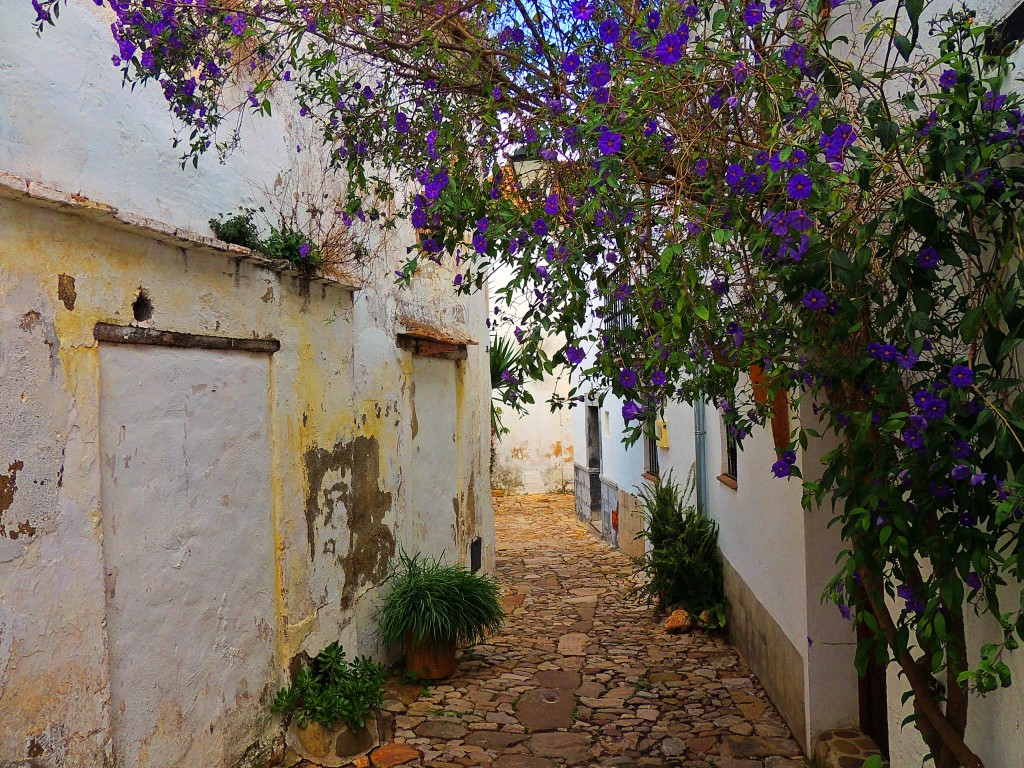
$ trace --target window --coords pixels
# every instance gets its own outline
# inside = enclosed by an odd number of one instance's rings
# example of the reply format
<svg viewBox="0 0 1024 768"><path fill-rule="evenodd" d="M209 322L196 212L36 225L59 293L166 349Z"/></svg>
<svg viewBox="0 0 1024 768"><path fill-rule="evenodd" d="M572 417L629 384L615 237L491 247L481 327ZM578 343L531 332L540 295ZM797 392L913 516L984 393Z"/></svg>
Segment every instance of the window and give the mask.
<svg viewBox="0 0 1024 768"><path fill-rule="evenodd" d="M604 319L604 326L607 328L612 328L622 331L635 327L635 319L629 308L629 303L624 299L618 298L614 298L606 305Z"/></svg>
<svg viewBox="0 0 1024 768"><path fill-rule="evenodd" d="M660 475L660 470L658 450L658 434L653 421L649 421L644 430L644 470L645 474L657 477Z"/></svg>
<svg viewBox="0 0 1024 768"><path fill-rule="evenodd" d="M733 480L737 480L737 464L738 460L737 449L737 442L734 436L726 432L725 443L726 441L726 468L724 474Z"/></svg>
<svg viewBox="0 0 1024 768"><path fill-rule="evenodd" d="M985 42L988 52L995 55L1007 55L1012 52L1013 48L1024 39L1024 3L1020 3L997 23L988 30Z"/></svg>
<svg viewBox="0 0 1024 768"><path fill-rule="evenodd" d="M738 442L730 432L723 416L720 422L720 427L722 439L722 469L718 479L722 484L733 489L737 489L738 469Z"/></svg>

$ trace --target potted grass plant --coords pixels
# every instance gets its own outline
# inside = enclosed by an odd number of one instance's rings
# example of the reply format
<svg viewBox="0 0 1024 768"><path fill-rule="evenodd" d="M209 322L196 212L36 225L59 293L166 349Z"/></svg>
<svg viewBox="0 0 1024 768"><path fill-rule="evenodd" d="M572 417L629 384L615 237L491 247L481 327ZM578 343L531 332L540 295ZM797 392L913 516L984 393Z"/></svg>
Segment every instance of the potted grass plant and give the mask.
<svg viewBox="0 0 1024 768"><path fill-rule="evenodd" d="M499 629L505 617L500 601L500 588L493 579L473 573L463 565L444 563L441 559L401 552L397 567L389 578L390 590L378 612L380 638L387 644L404 643L407 673L429 680L446 678L454 672L456 665L456 649L482 641L486 634Z"/></svg>
<svg viewBox="0 0 1024 768"><path fill-rule="evenodd" d="M366 657L357 657L350 662L338 643L334 641L297 672L292 686L279 690L271 709L290 718L286 741L299 755L320 765L330 767L348 765L352 760L369 752L379 741L376 725L376 710L384 704L383 686L388 674L386 668Z"/></svg>

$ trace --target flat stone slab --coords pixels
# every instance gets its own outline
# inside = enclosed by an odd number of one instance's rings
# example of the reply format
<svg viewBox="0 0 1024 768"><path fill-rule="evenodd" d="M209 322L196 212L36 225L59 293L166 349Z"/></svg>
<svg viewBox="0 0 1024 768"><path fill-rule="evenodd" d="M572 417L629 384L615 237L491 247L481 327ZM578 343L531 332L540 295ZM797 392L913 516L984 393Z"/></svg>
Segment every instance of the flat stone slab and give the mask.
<svg viewBox="0 0 1024 768"><path fill-rule="evenodd" d="M576 690L581 684L581 674L575 671L553 670L541 670L535 675L535 679L540 686L545 688L567 690Z"/></svg>
<svg viewBox="0 0 1024 768"><path fill-rule="evenodd" d="M520 743L524 742L530 738L530 734L524 734L493 731L478 731L469 736L466 740L466 744L473 746L477 746L496 751L501 751Z"/></svg>
<svg viewBox="0 0 1024 768"><path fill-rule="evenodd" d="M561 759L572 765L587 760L592 741L591 737L585 734L560 732L539 733L532 737L529 743L529 749L535 756Z"/></svg>
<svg viewBox="0 0 1024 768"><path fill-rule="evenodd" d="M493 764L493 768L557 768L557 763L550 760L530 755L514 754L512 755L504 755L499 758Z"/></svg>
<svg viewBox="0 0 1024 768"><path fill-rule="evenodd" d="M531 732L550 731L571 727L573 722L572 714L577 704L575 696L568 691L555 689L541 689L528 692L520 699L516 706L516 714L520 723Z"/></svg>
<svg viewBox="0 0 1024 768"><path fill-rule="evenodd" d="M416 749L408 745L399 743L385 744L370 753L371 764L376 768L394 768L401 765L406 765L413 761L418 761L422 754Z"/></svg>
<svg viewBox="0 0 1024 768"><path fill-rule="evenodd" d="M427 721L415 728L414 732L419 736L427 738L435 738L453 740L461 739L465 737L468 732L468 729L458 724L440 721Z"/></svg>
<svg viewBox="0 0 1024 768"><path fill-rule="evenodd" d="M582 656L586 655L586 650L590 640L589 635L581 633L575 632L563 635L559 640L558 645L558 653L564 656Z"/></svg>
<svg viewBox="0 0 1024 768"><path fill-rule="evenodd" d="M802 753L795 742L790 739L767 738L758 736L728 736L723 739L723 752L734 757L747 758L761 758L773 756L782 756L791 757L798 756Z"/></svg>

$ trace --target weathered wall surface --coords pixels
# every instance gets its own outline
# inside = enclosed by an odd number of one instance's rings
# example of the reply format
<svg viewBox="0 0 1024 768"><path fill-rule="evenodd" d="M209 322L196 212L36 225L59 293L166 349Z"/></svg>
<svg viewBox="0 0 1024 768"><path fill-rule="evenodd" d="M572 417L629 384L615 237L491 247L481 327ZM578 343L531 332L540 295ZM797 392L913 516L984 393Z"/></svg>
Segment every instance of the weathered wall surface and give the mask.
<svg viewBox="0 0 1024 768"><path fill-rule="evenodd" d="M263 201L260 195L311 156L308 130L285 108L270 119L244 122L243 151L183 172L171 142L175 130L158 87L125 92L110 61L109 10L86 0L71 0L41 39L32 34L32 5L0 4L0 372L0 764L31 759L48 766L231 765L270 723L267 697L283 682L290 660L339 638L348 652L386 655L374 636L374 608L394 553L435 547L434 532L445 529L447 557L466 562L473 538L483 537L483 568L493 569L494 551L488 472L486 298L454 298L451 269L429 266L406 292L395 289L392 274L415 235L400 229L361 272L358 294L337 283L307 280L180 230L207 232L208 218ZM212 367L173 353L174 365L123 366L108 343L93 338L97 322L245 339L273 337L282 345L275 354L216 353ZM414 401L414 357L395 340L410 319L480 340L462 361L443 360L447 404ZM412 477L414 441L428 454L437 435L414 433L415 416L445 418L446 496L421 504ZM142 288L152 303L152 318L137 323L131 307ZM151 691L137 689L139 652L148 648ZM176 595L170 606L147 605L162 587ZM202 739L182 739L204 726Z"/></svg>
<svg viewBox="0 0 1024 768"><path fill-rule="evenodd" d="M340 638L351 652L383 654L373 633L373 605L396 550L435 550L434 531L446 530L444 549L450 559L466 562L472 537L485 536L484 568L494 566L487 474L485 367L478 347L464 361L428 360L439 371L437 396L417 405L420 419L440 418L447 428L417 437L421 451L444 457L447 499L412 482L413 376L421 362L395 344L400 324L385 325L386 318L426 310L413 294L389 297L384 322L359 311L348 288L247 262L237 252L179 245L173 236L148 237L144 228L114 227L105 209L66 198L64 210L47 207L7 189L0 201L0 460L0 714L0 762L36 757L41 765L92 766L113 755L120 765L182 765L202 759L230 766L266 727L268 699L294 656ZM279 340L281 349L272 355L110 345L93 339L96 324L139 325L190 334ZM142 290L152 304L152 318L136 323L132 307ZM482 319L484 310L470 303L461 307L461 328ZM358 360L360 323L375 353ZM431 291L448 290L450 277L425 277ZM182 742L182 732L205 734L195 742Z"/></svg>

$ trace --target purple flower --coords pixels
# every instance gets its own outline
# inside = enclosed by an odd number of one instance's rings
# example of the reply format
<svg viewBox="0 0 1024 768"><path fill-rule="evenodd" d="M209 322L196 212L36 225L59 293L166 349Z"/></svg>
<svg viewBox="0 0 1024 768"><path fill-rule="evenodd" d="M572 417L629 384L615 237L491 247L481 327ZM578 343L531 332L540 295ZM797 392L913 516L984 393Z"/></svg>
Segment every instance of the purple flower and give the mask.
<svg viewBox="0 0 1024 768"><path fill-rule="evenodd" d="M573 365L578 365L585 359L585 354L581 347L573 346L568 346L566 350L565 354L568 361Z"/></svg>
<svg viewBox="0 0 1024 768"><path fill-rule="evenodd" d="M615 44L619 40L620 34L620 27L617 21L611 18L606 18L598 27L599 38L606 44L611 45Z"/></svg>
<svg viewBox="0 0 1024 768"><path fill-rule="evenodd" d="M495 86L492 91L492 98L496 101L500 101L503 97L503 93L500 87Z"/></svg>
<svg viewBox="0 0 1024 768"><path fill-rule="evenodd" d="M304 259L308 258L311 252L312 248L310 243L302 243L299 247L298 251L300 258Z"/></svg>
<svg viewBox="0 0 1024 768"><path fill-rule="evenodd" d="M655 10L653 10L648 13L647 20L647 25L650 30L655 30L659 25L661 20L661 16L659 12Z"/></svg>
<svg viewBox="0 0 1024 768"><path fill-rule="evenodd" d="M743 18L747 26L754 26L758 24L762 21L764 14L764 5L761 3L752 3L746 7Z"/></svg>
<svg viewBox="0 0 1024 768"><path fill-rule="evenodd" d="M781 460L782 460L790 464L794 464L796 460L796 455L795 451L789 450L785 450L780 453Z"/></svg>
<svg viewBox="0 0 1024 768"><path fill-rule="evenodd" d="M977 520L975 515L970 512L962 512L959 517L960 524L966 527L973 527L976 523Z"/></svg>
<svg viewBox="0 0 1024 768"><path fill-rule="evenodd" d="M970 588L974 590L982 589L982 580L977 572L971 571L965 579L965 584Z"/></svg>
<svg viewBox="0 0 1024 768"><path fill-rule="evenodd" d="M562 68L567 74L571 74L579 68L581 62L580 58L577 54L573 53L565 57L562 63Z"/></svg>
<svg viewBox="0 0 1024 768"><path fill-rule="evenodd" d="M970 457L972 453L972 449L970 443L966 441L958 440L953 442L953 447L951 451L951 456L958 459L965 459Z"/></svg>
<svg viewBox="0 0 1024 768"><path fill-rule="evenodd" d="M971 474L971 471L969 466L965 464L959 464L954 466L950 473L951 478L956 481L962 481L969 478Z"/></svg>
<svg viewBox="0 0 1024 768"><path fill-rule="evenodd" d="M396 115L396 120L395 124L397 132L401 134L406 134L410 129L409 118L402 112L398 112Z"/></svg>
<svg viewBox="0 0 1024 768"><path fill-rule="evenodd" d="M489 226L489 220L485 217L483 217L477 221L477 228L478 232L482 234L486 232Z"/></svg>
<svg viewBox="0 0 1024 768"><path fill-rule="evenodd" d="M971 475L969 483L972 487L980 485L984 483L988 477L987 473L979 472Z"/></svg>
<svg viewBox="0 0 1024 768"><path fill-rule="evenodd" d="M956 365L951 368L949 375L949 380L954 387L961 388L969 387L973 383L974 377L974 373L969 367L962 365Z"/></svg>
<svg viewBox="0 0 1024 768"><path fill-rule="evenodd" d="M596 6L589 0L575 0L571 5L571 9L573 17L582 21L587 21L592 17L596 10Z"/></svg>
<svg viewBox="0 0 1024 768"><path fill-rule="evenodd" d="M550 216L554 216L558 214L559 208L559 199L557 193L551 195L546 199L545 206L545 212Z"/></svg>
<svg viewBox="0 0 1024 768"><path fill-rule="evenodd" d="M922 431L926 429L928 425L927 419L918 414L913 414L908 419L908 426L912 429L919 431Z"/></svg>
<svg viewBox="0 0 1024 768"><path fill-rule="evenodd" d="M952 490L948 483L940 482L933 482L935 481L929 483L929 489L932 494L938 498L946 498L951 494Z"/></svg>
<svg viewBox="0 0 1024 768"><path fill-rule="evenodd" d="M748 69L745 61L739 59L731 69L731 72L735 81L741 84L748 78Z"/></svg>
<svg viewBox="0 0 1024 768"><path fill-rule="evenodd" d="M628 423L629 421L638 419L642 416L644 408L632 401L628 401L623 404L621 411L623 420Z"/></svg>
<svg viewBox="0 0 1024 768"><path fill-rule="evenodd" d="M620 371L618 379L621 386L627 389L631 389L636 386L638 379L636 372L629 368L625 368Z"/></svg>
<svg viewBox="0 0 1024 768"><path fill-rule="evenodd" d="M735 188L739 187L745 177L745 173L740 165L735 163L729 165L726 170L725 179L726 183Z"/></svg>
<svg viewBox="0 0 1024 768"><path fill-rule="evenodd" d="M535 234L539 236L543 236L547 234L548 230L546 222L543 218L537 218L533 224L533 230Z"/></svg>
<svg viewBox="0 0 1024 768"><path fill-rule="evenodd" d="M934 248L929 246L921 249L917 257L916 262L921 268L928 269L934 269L940 264L940 257L938 251Z"/></svg>
<svg viewBox="0 0 1024 768"><path fill-rule="evenodd" d="M983 111L995 111L1001 109L1007 100L1007 96L1004 94L997 94L993 91L989 91L982 97L982 105L981 107Z"/></svg>
<svg viewBox="0 0 1024 768"><path fill-rule="evenodd" d="M654 370L651 375L651 381L652 385L660 387L660 386L664 386L667 381L667 377L663 372L659 370Z"/></svg>
<svg viewBox="0 0 1024 768"><path fill-rule="evenodd" d="M591 87L597 89L606 85L611 81L610 66L607 62L600 61L592 64L589 71L588 82Z"/></svg>
<svg viewBox="0 0 1024 768"><path fill-rule="evenodd" d="M771 470L774 475L779 478L784 478L790 476L792 472L792 464L784 460L780 459L773 463Z"/></svg>
<svg viewBox="0 0 1024 768"><path fill-rule="evenodd" d="M812 191L812 182L810 178L804 174L795 174L789 181L787 185L787 194L789 198L798 201L803 200L809 197Z"/></svg>
<svg viewBox="0 0 1024 768"><path fill-rule="evenodd" d="M744 178L742 187L744 192L748 194L757 194L761 189L763 182L763 176L758 173L751 173Z"/></svg>
<svg viewBox="0 0 1024 768"><path fill-rule="evenodd" d="M694 172L698 177L703 178L705 177L708 169L708 160L705 158L699 158L694 164L693 168Z"/></svg>
<svg viewBox="0 0 1024 768"><path fill-rule="evenodd" d="M609 130L605 130L598 139L598 148L602 155L607 155L616 153L621 149L622 143L622 138L621 134Z"/></svg>
<svg viewBox="0 0 1024 768"><path fill-rule="evenodd" d="M487 252L488 242L486 236L482 234L478 234L474 236L472 241L475 252L479 254L483 254Z"/></svg>
<svg viewBox="0 0 1024 768"><path fill-rule="evenodd" d="M816 312L825 308L828 302L827 295L818 289L810 289L801 299L801 304L806 308Z"/></svg>
<svg viewBox="0 0 1024 768"><path fill-rule="evenodd" d="M723 104L723 100L720 92L716 90L709 95L708 105L712 110L716 110L720 108Z"/></svg>
<svg viewBox="0 0 1024 768"><path fill-rule="evenodd" d="M903 433L903 439L905 444L911 449L917 451L923 450L924 446L924 440L920 433L912 429L906 429Z"/></svg>
<svg viewBox="0 0 1024 768"><path fill-rule="evenodd" d="M782 52L782 57L787 66L791 67L798 66L803 67L806 63L806 49L803 45L794 42Z"/></svg>
<svg viewBox="0 0 1024 768"><path fill-rule="evenodd" d="M245 32L246 26L246 21L243 15L238 13L231 13L224 16L224 23L230 26L233 34L236 36L240 36Z"/></svg>
<svg viewBox="0 0 1024 768"><path fill-rule="evenodd" d="M948 408L948 401L942 398L936 397L932 397L928 402L923 409L926 416L931 419L935 419L942 418L945 414Z"/></svg>
<svg viewBox="0 0 1024 768"><path fill-rule="evenodd" d="M422 207L418 207L413 210L411 217L411 222L414 227L418 229L421 229L425 227L427 222L426 211Z"/></svg>
<svg viewBox="0 0 1024 768"><path fill-rule="evenodd" d="M956 70L952 69L946 69L941 75L939 79L939 86L944 89L949 89L955 86L958 80L958 74Z"/></svg>
<svg viewBox="0 0 1024 768"><path fill-rule="evenodd" d="M683 46L683 42L680 36L674 32L666 35L656 46L654 54L656 59L660 64L668 66L676 63L682 58Z"/></svg>

